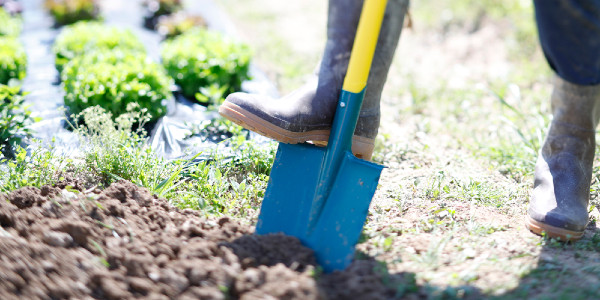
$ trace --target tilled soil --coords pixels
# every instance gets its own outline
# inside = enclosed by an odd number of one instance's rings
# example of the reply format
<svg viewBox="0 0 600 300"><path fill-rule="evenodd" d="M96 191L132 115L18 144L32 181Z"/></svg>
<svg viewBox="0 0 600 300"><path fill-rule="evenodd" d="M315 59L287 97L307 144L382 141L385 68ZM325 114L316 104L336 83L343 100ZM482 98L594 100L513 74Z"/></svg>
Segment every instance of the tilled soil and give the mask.
<svg viewBox="0 0 600 300"><path fill-rule="evenodd" d="M174 208L145 189L126 181L120 181L103 190L83 191L46 186L40 188L26 187L0 197L0 294L2 299L130 299L135 298L156 299L385 299L396 296L397 290L391 288L389 274L373 259L355 261L347 271L321 275L310 249L303 247L297 239L281 235L257 236L252 234L253 229L229 218L212 219L204 217L201 212Z"/></svg>

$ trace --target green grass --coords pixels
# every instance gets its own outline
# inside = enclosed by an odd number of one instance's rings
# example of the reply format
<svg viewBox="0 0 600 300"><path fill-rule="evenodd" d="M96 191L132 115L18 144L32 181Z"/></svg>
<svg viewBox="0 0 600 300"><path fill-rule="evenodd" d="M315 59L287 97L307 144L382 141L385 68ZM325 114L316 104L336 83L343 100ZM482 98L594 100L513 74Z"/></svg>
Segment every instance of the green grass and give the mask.
<svg viewBox="0 0 600 300"><path fill-rule="evenodd" d="M72 177L86 179L90 185L106 187L120 179L128 180L138 185L149 189L153 193L169 200L177 207L199 209L208 214L225 214L237 216L254 216L266 187L275 149L275 144L259 145L245 139L245 133L241 133L229 140L236 154L233 158L214 152L209 161L193 161L200 153L190 159L166 160L160 157L151 150L146 142L146 135L142 125L149 119L144 110L132 106L127 114L122 115L113 120L111 114L98 107L92 107L85 110L79 116L84 120L84 124L71 124L84 145L81 157L67 159L56 154L50 149L35 148L29 155L25 149L19 149L15 160L4 159L2 167L7 175L0 182L0 191L9 192L24 186L41 186L55 183L63 178L63 172L68 172Z"/></svg>
<svg viewBox="0 0 600 300"><path fill-rule="evenodd" d="M450 134L455 138L456 147L468 149L483 162L520 183L530 179L538 151L541 146L549 120L549 80L551 72L539 48L532 3L518 0L500 1L477 1L471 0L447 2L436 0L426 0L411 3L411 13L414 25L419 31L450 37L454 34L465 32L474 33L487 23L499 24L495 28L503 28L499 33L505 42L509 59L509 72L506 76L492 79L487 77L473 79L461 88L450 88L446 78L424 87L409 71L401 77L406 78L401 85L392 88L393 93L409 102L401 108L400 115L422 115L420 130L431 135ZM377 148L375 159L381 161L390 156L390 149ZM406 150L396 148L396 155L404 155ZM441 125L427 120L442 120Z"/></svg>
<svg viewBox="0 0 600 300"><path fill-rule="evenodd" d="M0 157L0 169L4 175L0 179L0 192L9 192L25 186L30 186L39 187L49 184L53 184L62 179L61 177L63 170L71 164L71 160L66 158L56 156L51 150L46 150L41 148L33 149L29 153L25 148L18 147L14 159L8 159L4 156Z"/></svg>
<svg viewBox="0 0 600 300"><path fill-rule="evenodd" d="M442 204L446 201L459 201L465 203L470 203L482 206L492 206L500 208L512 204L517 196L515 191L508 190L503 186L498 187L491 183L481 179L465 178L456 177L441 170L432 175L427 177L427 181L415 183L415 188L422 191L424 198L436 203Z"/></svg>

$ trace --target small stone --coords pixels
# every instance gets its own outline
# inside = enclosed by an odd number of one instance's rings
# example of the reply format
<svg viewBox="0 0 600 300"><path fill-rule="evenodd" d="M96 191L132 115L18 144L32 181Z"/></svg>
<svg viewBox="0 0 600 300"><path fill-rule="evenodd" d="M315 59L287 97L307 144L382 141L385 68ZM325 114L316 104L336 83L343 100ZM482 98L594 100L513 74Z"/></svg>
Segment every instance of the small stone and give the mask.
<svg viewBox="0 0 600 300"><path fill-rule="evenodd" d="M146 295L151 291L152 291L154 287L153 282L147 279L134 277L128 280L129 282L129 286L133 291Z"/></svg>
<svg viewBox="0 0 600 300"><path fill-rule="evenodd" d="M463 252L465 256L465 258L470 259L471 259L475 258L477 253L474 249L470 248L466 248Z"/></svg>
<svg viewBox="0 0 600 300"><path fill-rule="evenodd" d="M61 192L62 199L65 201L71 201L77 198L77 194L75 194L75 193L65 189L64 188Z"/></svg>
<svg viewBox="0 0 600 300"><path fill-rule="evenodd" d="M73 243L73 238L68 233L53 231L49 231L44 233L43 240L46 244L56 247L65 247L63 248L70 247Z"/></svg>
<svg viewBox="0 0 600 300"><path fill-rule="evenodd" d="M148 275L148 277L152 280L156 282L160 280L160 274L155 272L150 272Z"/></svg>
<svg viewBox="0 0 600 300"><path fill-rule="evenodd" d="M55 264L53 262L46 260L45 260L41 262L41 264L45 272L45 273L49 273L56 272L57 269Z"/></svg>

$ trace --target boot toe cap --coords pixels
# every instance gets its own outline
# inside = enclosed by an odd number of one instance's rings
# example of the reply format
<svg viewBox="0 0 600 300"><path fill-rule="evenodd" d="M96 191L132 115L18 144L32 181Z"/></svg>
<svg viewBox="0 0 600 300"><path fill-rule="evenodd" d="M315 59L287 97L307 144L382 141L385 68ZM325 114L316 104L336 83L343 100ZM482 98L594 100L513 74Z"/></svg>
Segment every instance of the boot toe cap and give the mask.
<svg viewBox="0 0 600 300"><path fill-rule="evenodd" d="M242 107L247 108L256 106L256 104L260 102L256 95L242 92L237 92L230 94L226 97L225 101L229 102Z"/></svg>
<svg viewBox="0 0 600 300"><path fill-rule="evenodd" d="M558 228L564 229L572 231L580 232L584 231L587 225L588 221L588 217L587 212L583 213L579 212L577 213L573 212L569 213L555 209L545 212L540 212L531 207L530 207L528 211L528 215L534 220L539 222L545 224Z"/></svg>

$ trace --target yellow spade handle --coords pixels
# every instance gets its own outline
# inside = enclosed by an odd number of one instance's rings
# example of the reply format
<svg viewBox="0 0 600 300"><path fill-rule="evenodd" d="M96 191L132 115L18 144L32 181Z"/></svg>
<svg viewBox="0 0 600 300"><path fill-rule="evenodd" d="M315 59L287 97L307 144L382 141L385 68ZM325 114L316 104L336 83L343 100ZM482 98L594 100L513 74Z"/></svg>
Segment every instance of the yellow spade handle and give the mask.
<svg viewBox="0 0 600 300"><path fill-rule="evenodd" d="M365 0L359 22L358 27L353 46L348 68L343 85L343 90L354 93L359 93L366 87L367 81L377 42L386 7L387 0Z"/></svg>

